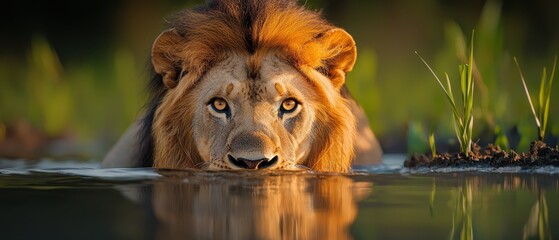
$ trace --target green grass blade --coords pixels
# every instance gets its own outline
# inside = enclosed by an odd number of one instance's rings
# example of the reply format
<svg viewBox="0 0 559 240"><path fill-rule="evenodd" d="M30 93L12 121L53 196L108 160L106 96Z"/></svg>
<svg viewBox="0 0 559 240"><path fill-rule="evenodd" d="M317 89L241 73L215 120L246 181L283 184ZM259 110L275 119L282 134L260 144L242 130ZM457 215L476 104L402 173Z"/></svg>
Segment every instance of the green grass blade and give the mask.
<svg viewBox="0 0 559 240"><path fill-rule="evenodd" d="M542 141L545 139L546 128L548 119L549 107L549 99L548 97L547 103L544 108L542 119L542 126L540 130L540 137Z"/></svg>
<svg viewBox="0 0 559 240"><path fill-rule="evenodd" d="M447 87L444 86L442 82L429 65L420 55L416 50L415 52L416 54L427 67L435 78L444 92L447 98L450 103L453 110L453 114L454 114L456 118L460 119L456 105L454 99L452 92L450 81L447 73L445 73L445 75L447 83ZM462 124L461 120L459 124Z"/></svg>
<svg viewBox="0 0 559 240"><path fill-rule="evenodd" d="M460 79L461 89L462 103L465 104L466 104L467 100L467 81L466 83L467 75L466 77L467 71L467 65L459 65Z"/></svg>
<svg viewBox="0 0 559 240"><path fill-rule="evenodd" d="M508 138L504 132L502 127L498 125L497 125L494 130L496 131L494 133L496 137L494 144L499 147L506 151L508 151L510 150L510 146Z"/></svg>
<svg viewBox="0 0 559 240"><path fill-rule="evenodd" d="M474 61L473 55L474 45L474 39L475 31L472 29L472 33L470 45L470 52L468 62L468 64L463 67L465 74L462 75L461 81L465 82L466 87L465 91L464 112L463 118L466 123L463 130L464 132L464 138L463 140L464 144L464 148L463 152L467 153L471 151L472 138L473 122L473 109L474 87L473 75Z"/></svg>
<svg viewBox="0 0 559 240"><path fill-rule="evenodd" d="M555 57L553 66L548 86L548 91L551 92L551 89L555 73L557 62L557 54ZM549 93L548 96L549 98Z"/></svg>
<svg viewBox="0 0 559 240"><path fill-rule="evenodd" d="M466 146L467 152L471 151L472 138L473 126L473 115L471 115L468 120L467 131L466 139L467 143Z"/></svg>
<svg viewBox="0 0 559 240"><path fill-rule="evenodd" d="M447 97L450 102L453 112L454 117L458 120L458 124L461 126L463 125L457 107L455 103L453 94L452 93L452 89L449 77L447 73L445 71L445 77L447 85L448 92Z"/></svg>
<svg viewBox="0 0 559 240"><path fill-rule="evenodd" d="M465 116L463 117L467 118L471 116L473 111L473 101L474 87L474 83L472 82L470 87L466 105L465 106Z"/></svg>
<svg viewBox="0 0 559 240"><path fill-rule="evenodd" d="M469 139L468 149L469 148L470 148L472 136L473 124L473 101L474 87L475 83L473 81L471 84L470 94L467 96L469 97L467 105L467 109L466 114L467 112L466 120L467 118L469 122L470 123L466 125L467 127L468 132L467 139Z"/></svg>
<svg viewBox="0 0 559 240"><path fill-rule="evenodd" d="M455 117L453 119L453 124L455 132L456 135L459 142L460 147L462 152L465 152L464 145L462 139L461 135L462 137L461 131L462 133L462 128L459 126L457 121L460 119Z"/></svg>
<svg viewBox="0 0 559 240"><path fill-rule="evenodd" d="M466 87L465 92L465 99L464 103L468 113L472 109L469 105L470 100L468 99L473 99L473 71L474 65L473 58L474 40L474 36L475 32L476 31L472 30L472 33L470 45L470 52L468 62L464 69L465 73L464 79L460 79L466 83L464 83Z"/></svg>
<svg viewBox="0 0 559 240"><path fill-rule="evenodd" d="M420 55L416 50L415 53L427 67L435 78L447 96L449 96L449 94L447 90L442 83L442 82L429 65Z"/></svg>
<svg viewBox="0 0 559 240"><path fill-rule="evenodd" d="M547 96L548 92L546 88L548 84L547 85L547 80L546 69L544 66L542 73L542 77L540 83L539 101L538 112L538 117L541 124L541 126L539 129L539 139L543 141L545 139L545 135L547 122L548 113L549 109L549 105L547 101Z"/></svg>
<svg viewBox="0 0 559 240"><path fill-rule="evenodd" d="M431 134L429 136L429 144L431 152L431 153L433 157L436 156L436 149L434 133L432 131Z"/></svg>
<svg viewBox="0 0 559 240"><path fill-rule="evenodd" d="M540 130L541 126L538 116L535 111L534 106L531 99L531 96L528 89L523 75L516 57L513 58L515 62L520 75L521 80L530 106L534 117L536 122L537 127L538 127Z"/></svg>
<svg viewBox="0 0 559 240"><path fill-rule="evenodd" d="M538 99L538 116L540 119L541 122L542 112L544 105L546 90L547 81L546 72L546 68L544 67L542 72L542 76L540 82L540 89Z"/></svg>
<svg viewBox="0 0 559 240"><path fill-rule="evenodd" d="M471 42L470 51L469 61L468 66L469 66L468 71L468 76L467 80L468 86L469 95L472 96L473 96L473 76L474 60L473 56L474 50L474 38L475 32L476 31L472 30Z"/></svg>
<svg viewBox="0 0 559 240"><path fill-rule="evenodd" d="M554 78L557 60L557 56L555 56L555 58L551 74L549 80L544 88L545 88L545 95L543 111L542 122L541 133L540 133L542 140L544 139L546 131L546 129L548 121L549 114L550 100L551 93L553 80ZM542 91L542 89L539 90Z"/></svg>

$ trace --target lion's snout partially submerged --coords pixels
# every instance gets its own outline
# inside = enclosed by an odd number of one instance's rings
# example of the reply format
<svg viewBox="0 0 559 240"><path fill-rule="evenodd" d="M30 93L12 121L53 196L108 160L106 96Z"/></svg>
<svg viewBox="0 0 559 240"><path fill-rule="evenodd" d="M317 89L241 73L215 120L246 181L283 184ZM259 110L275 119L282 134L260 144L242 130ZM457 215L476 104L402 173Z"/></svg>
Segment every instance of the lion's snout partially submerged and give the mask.
<svg viewBox="0 0 559 240"><path fill-rule="evenodd" d="M278 160L278 156L274 156L273 158L247 159L243 158L235 158L230 155L228 155L228 159L230 163L239 168L246 169L267 169L271 168L277 164Z"/></svg>
<svg viewBox="0 0 559 240"><path fill-rule="evenodd" d="M227 155L227 161L233 168L252 169L268 169L276 167L279 161L278 150L279 152L279 146L267 135L260 131L254 131L252 132L245 132L233 137L230 144L228 144L229 148L229 152Z"/></svg>

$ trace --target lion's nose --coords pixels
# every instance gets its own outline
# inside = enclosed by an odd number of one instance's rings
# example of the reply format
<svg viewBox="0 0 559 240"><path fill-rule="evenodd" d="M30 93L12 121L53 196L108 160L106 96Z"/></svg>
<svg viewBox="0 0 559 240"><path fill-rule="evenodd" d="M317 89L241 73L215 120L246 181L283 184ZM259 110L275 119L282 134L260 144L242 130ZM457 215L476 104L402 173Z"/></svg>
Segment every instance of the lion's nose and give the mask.
<svg viewBox="0 0 559 240"><path fill-rule="evenodd" d="M250 169L263 169L268 168L272 166L276 163L277 163L278 157L276 156L271 159L265 158L253 160L249 159L241 158L235 158L230 155L228 155L229 161L234 165L241 168Z"/></svg>

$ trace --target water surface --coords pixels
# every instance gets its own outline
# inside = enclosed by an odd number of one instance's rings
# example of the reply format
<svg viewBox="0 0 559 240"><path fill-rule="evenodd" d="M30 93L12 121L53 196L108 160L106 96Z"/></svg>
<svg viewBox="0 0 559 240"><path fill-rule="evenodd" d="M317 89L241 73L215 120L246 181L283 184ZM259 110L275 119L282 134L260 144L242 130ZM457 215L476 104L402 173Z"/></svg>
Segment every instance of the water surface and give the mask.
<svg viewBox="0 0 559 240"><path fill-rule="evenodd" d="M159 171L152 169L98 169L98 162L0 160L0 239L391 239L398 238L417 239L480 238L484 239L557 238L559 233L559 202L559 170L555 168L524 169L518 168L422 169L413 171L401 167L403 158L399 156L387 156L383 165L358 167L353 174L321 174L309 172L221 172L199 171Z"/></svg>

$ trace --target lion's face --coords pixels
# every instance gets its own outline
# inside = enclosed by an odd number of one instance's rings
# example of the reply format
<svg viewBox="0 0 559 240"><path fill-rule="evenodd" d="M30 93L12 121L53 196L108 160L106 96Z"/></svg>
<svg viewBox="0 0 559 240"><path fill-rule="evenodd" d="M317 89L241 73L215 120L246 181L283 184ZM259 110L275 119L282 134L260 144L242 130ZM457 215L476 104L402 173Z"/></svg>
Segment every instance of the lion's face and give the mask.
<svg viewBox="0 0 559 240"><path fill-rule="evenodd" d="M312 88L296 70L283 60L271 54L264 57L259 72L254 76L248 75L247 58L239 55L232 55L217 64L204 75L199 84L193 90L195 96L192 103L196 108L192 121L192 135L205 166L209 169L295 169L300 159L304 159L310 150L306 143L312 141L310 133L315 120Z"/></svg>
<svg viewBox="0 0 559 240"><path fill-rule="evenodd" d="M148 116L154 116L146 121L153 138L153 166L160 168L247 169L296 169L303 166L314 170L344 172L349 171L353 150L355 130L355 120L347 100L341 94L346 72L350 71L356 59L355 43L348 33L325 22L317 13L305 10L297 5L295 1L270 1L264 4L256 0L246 1L225 0L214 2L208 6L211 10L188 10L179 15L172 28L162 33L155 41L152 48L152 62L156 75L152 82L155 86Z"/></svg>

